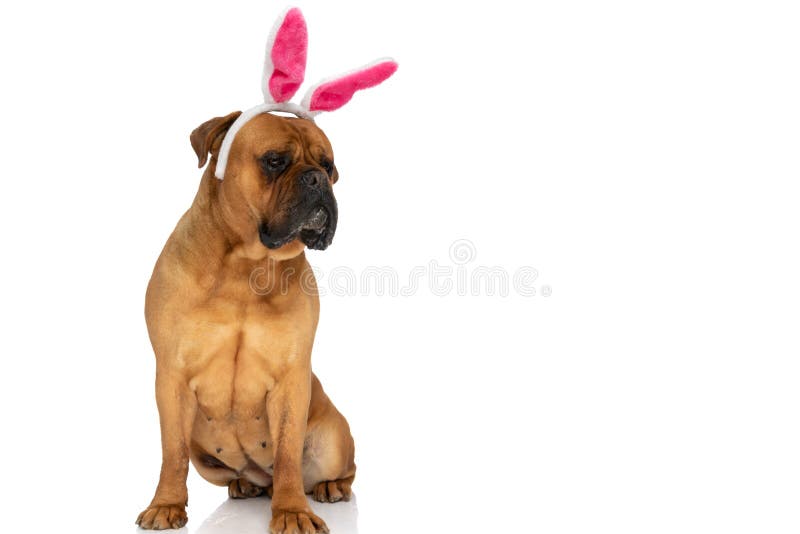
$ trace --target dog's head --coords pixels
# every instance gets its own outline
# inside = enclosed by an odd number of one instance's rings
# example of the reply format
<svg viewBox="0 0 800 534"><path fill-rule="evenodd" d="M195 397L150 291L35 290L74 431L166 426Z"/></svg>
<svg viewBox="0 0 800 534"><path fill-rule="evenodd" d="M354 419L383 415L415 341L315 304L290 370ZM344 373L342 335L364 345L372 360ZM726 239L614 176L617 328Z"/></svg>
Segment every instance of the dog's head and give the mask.
<svg viewBox="0 0 800 534"><path fill-rule="evenodd" d="M228 156L225 179L218 184L218 202L222 217L245 243L258 239L269 250L279 249L287 255L299 254L305 246L322 251L330 245L336 229L338 213L332 186L338 179L331 145L325 134L311 120L262 113L249 120L236 134ZM209 153L215 162L224 134L241 113L235 112L227 116L211 119L193 131L190 138L201 168L205 163Z"/></svg>

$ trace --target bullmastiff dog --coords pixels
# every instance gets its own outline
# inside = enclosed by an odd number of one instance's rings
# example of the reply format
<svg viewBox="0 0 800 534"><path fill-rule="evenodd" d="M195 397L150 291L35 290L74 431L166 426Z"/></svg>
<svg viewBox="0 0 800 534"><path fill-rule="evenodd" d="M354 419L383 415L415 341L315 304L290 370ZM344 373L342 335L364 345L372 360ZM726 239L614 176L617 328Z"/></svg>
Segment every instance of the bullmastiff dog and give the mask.
<svg viewBox="0 0 800 534"><path fill-rule="evenodd" d="M201 167L210 159L191 207L181 218L159 256L146 292L145 319L156 360L156 399L159 412L163 460L154 497L135 522L145 529L181 528L187 521L187 477L190 460L200 475L213 484L226 486L232 499L270 495L272 511L270 532L328 532L325 522L311 511L305 494L323 503L349 499L355 474L354 444L347 421L331 402L311 368L311 354L319 313L319 301L304 248L324 249L331 243L337 224L337 207L332 188L338 177L331 145L325 134L310 120L264 113L248 121L236 135L229 154L224 181L213 176L221 140L239 112L206 121L189 136ZM259 274L258 290L253 290L253 273Z"/></svg>

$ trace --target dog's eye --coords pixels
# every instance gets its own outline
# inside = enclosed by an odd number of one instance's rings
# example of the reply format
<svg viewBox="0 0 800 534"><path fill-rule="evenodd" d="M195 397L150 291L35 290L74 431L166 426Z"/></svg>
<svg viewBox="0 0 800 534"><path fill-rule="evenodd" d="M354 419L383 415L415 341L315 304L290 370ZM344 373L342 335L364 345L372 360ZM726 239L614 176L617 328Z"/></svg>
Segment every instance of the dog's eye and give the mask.
<svg viewBox="0 0 800 534"><path fill-rule="evenodd" d="M267 175L271 177L275 177L286 168L289 162L288 156L270 151L263 155L260 159L261 166Z"/></svg>
<svg viewBox="0 0 800 534"><path fill-rule="evenodd" d="M266 163L268 167L272 170L277 170L281 168L285 165L285 158L281 156L271 156L266 159Z"/></svg>
<svg viewBox="0 0 800 534"><path fill-rule="evenodd" d="M324 159L321 162L322 168L326 171L329 176L332 174L333 170L333 164L330 160Z"/></svg>

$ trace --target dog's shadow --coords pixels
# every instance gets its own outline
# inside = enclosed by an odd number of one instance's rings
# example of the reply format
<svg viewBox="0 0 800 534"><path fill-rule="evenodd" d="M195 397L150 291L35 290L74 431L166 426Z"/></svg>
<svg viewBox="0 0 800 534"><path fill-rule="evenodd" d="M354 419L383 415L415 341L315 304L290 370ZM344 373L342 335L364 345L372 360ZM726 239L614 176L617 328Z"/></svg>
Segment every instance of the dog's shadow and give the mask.
<svg viewBox="0 0 800 534"><path fill-rule="evenodd" d="M228 499L219 506L196 530L196 534L263 534L269 531L269 522L271 518L270 507L270 500L266 498L252 498L248 499ZM318 515L325 520L331 532L338 534L358 534L357 521L358 512L355 494L350 501L329 504L316 502L309 499L312 510Z"/></svg>

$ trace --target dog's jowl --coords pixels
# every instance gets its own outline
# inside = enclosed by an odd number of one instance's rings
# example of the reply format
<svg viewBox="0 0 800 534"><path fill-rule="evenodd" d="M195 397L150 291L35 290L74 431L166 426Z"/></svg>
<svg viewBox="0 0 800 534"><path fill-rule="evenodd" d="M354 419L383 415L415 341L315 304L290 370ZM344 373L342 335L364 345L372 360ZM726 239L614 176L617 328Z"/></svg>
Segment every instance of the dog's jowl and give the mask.
<svg viewBox="0 0 800 534"><path fill-rule="evenodd" d="M319 315L319 299L304 249L325 249L333 242L338 214L333 189L339 177L330 141L313 120L316 114L343 106L355 91L378 84L397 69L393 61L384 60L313 87L300 106L288 102L301 83L305 65L305 22L297 9L291 9L280 18L268 44L264 83L265 102L250 110L208 120L193 131L190 138L201 167L207 165L193 204L179 221L157 261L146 294L145 317L156 360L156 397L160 420L163 459L155 496L136 522L145 529L179 528L187 522L187 475L190 461L205 480L227 488L232 499L266 495L272 498L271 532L327 532L325 522L311 511L306 494L323 503L349 499L355 474L354 443L346 420L329 399L311 368L311 352ZM278 110L295 116L276 115Z"/></svg>

